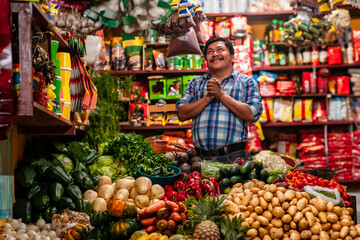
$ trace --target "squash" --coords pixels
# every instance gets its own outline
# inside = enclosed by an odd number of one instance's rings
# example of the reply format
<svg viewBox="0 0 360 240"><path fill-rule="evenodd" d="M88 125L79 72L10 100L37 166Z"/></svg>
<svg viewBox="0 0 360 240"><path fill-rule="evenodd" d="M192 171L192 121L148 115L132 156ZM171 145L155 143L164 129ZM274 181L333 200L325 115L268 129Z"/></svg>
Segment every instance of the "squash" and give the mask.
<svg viewBox="0 0 360 240"><path fill-rule="evenodd" d="M127 202L123 200L115 198L111 198L113 199L110 199L107 206L108 209L108 213L113 216L120 218L135 218L137 214L137 209L135 205Z"/></svg>
<svg viewBox="0 0 360 240"><path fill-rule="evenodd" d="M45 191L44 189L42 192L33 198L31 202L33 206L37 209L42 210L46 208L49 204L50 198Z"/></svg>
<svg viewBox="0 0 360 240"><path fill-rule="evenodd" d="M110 234L111 238L115 240L128 240L133 233L138 230L139 230L139 227L135 220L136 219L132 219L128 218L126 219L121 219L117 222L111 225Z"/></svg>
<svg viewBox="0 0 360 240"><path fill-rule="evenodd" d="M90 222L92 226L97 227L103 226L109 224L112 220L112 216L106 211L99 211L91 213L90 218Z"/></svg>
<svg viewBox="0 0 360 240"><path fill-rule="evenodd" d="M60 183L54 182L50 182L48 185L49 190L49 194L51 198L54 202L56 202L60 200L64 192L64 188L63 187Z"/></svg>
<svg viewBox="0 0 360 240"><path fill-rule="evenodd" d="M94 228L88 233L85 239L88 240L106 240L110 239L109 233L109 229L103 228L104 229L98 228Z"/></svg>
<svg viewBox="0 0 360 240"><path fill-rule="evenodd" d="M56 204L59 210L60 210L68 208L71 210L74 210L75 209L75 205L72 199L68 197L64 196L56 203Z"/></svg>
<svg viewBox="0 0 360 240"><path fill-rule="evenodd" d="M65 240L80 240L84 238L87 234L89 231L88 227L86 225L82 224L78 224L74 226L67 231L64 237Z"/></svg>
<svg viewBox="0 0 360 240"><path fill-rule="evenodd" d="M36 173L33 167L29 165L17 171L16 176L16 180L25 188L30 187L33 183L34 182L36 177Z"/></svg>
<svg viewBox="0 0 360 240"><path fill-rule="evenodd" d="M75 203L75 209L76 211L86 213L87 215L91 215L90 214L92 210L92 205L89 200L88 200L84 198L82 199L76 200Z"/></svg>
<svg viewBox="0 0 360 240"><path fill-rule="evenodd" d="M32 182L34 183L30 186L31 187L26 189L26 195L27 199L31 199L37 195L37 194L41 192L42 188L42 186L37 182Z"/></svg>
<svg viewBox="0 0 360 240"><path fill-rule="evenodd" d="M72 176L74 176L74 183L80 186L81 190L84 192L89 189L94 189L94 184L91 178L83 171L77 171L79 170L72 172Z"/></svg>
<svg viewBox="0 0 360 240"><path fill-rule="evenodd" d="M57 212L57 208L53 206L49 206L51 207L47 207L44 212L43 215L45 221L49 223L51 223L53 214L56 214Z"/></svg>
<svg viewBox="0 0 360 240"><path fill-rule="evenodd" d="M22 218L22 221L25 223L30 223L32 220L32 209L31 202L25 199L20 198L16 200L17 201L13 204L13 208L14 218Z"/></svg>
<svg viewBox="0 0 360 240"><path fill-rule="evenodd" d="M74 201L78 200L82 198L82 193L80 187L76 185L69 184L65 189L65 193Z"/></svg>
<svg viewBox="0 0 360 240"><path fill-rule="evenodd" d="M131 235L130 240L135 240L140 239L138 238L145 236L149 236L147 235L149 234L144 231L140 230L135 232Z"/></svg>

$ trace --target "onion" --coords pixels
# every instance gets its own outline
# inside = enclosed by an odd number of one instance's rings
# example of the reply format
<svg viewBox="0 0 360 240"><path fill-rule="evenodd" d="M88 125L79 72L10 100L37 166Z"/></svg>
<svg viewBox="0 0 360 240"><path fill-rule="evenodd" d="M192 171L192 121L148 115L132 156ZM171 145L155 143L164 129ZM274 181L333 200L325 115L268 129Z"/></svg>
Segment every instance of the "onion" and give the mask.
<svg viewBox="0 0 360 240"><path fill-rule="evenodd" d="M17 220L13 219L9 219L9 221L8 221L10 225L11 225L14 230L18 230L19 228L19 222Z"/></svg>
<svg viewBox="0 0 360 240"><path fill-rule="evenodd" d="M8 230L12 230L12 227L10 223L5 223L3 226L5 230L10 229Z"/></svg>
<svg viewBox="0 0 360 240"><path fill-rule="evenodd" d="M39 227L35 225L31 224L32 225L28 225L27 228L28 231L31 230L35 232L38 232L39 231Z"/></svg>
<svg viewBox="0 0 360 240"><path fill-rule="evenodd" d="M57 236L55 231L49 231L48 233L48 237L50 237L52 239L56 238Z"/></svg>
<svg viewBox="0 0 360 240"><path fill-rule="evenodd" d="M39 235L33 230L28 230L27 234L28 234L29 237L33 239L34 237L35 239L35 236Z"/></svg>
<svg viewBox="0 0 360 240"><path fill-rule="evenodd" d="M46 223L46 221L42 218L38 219L38 221L36 223L36 227L37 225L40 229L43 228Z"/></svg>
<svg viewBox="0 0 360 240"><path fill-rule="evenodd" d="M22 232L18 232L15 236L15 238L21 240L25 240L29 239L29 237L26 233Z"/></svg>
<svg viewBox="0 0 360 240"><path fill-rule="evenodd" d="M24 223L20 223L19 225L19 229L24 229L25 231L26 227L26 224Z"/></svg>
<svg viewBox="0 0 360 240"><path fill-rule="evenodd" d="M48 236L49 231L47 230L42 230L40 233L41 236Z"/></svg>
<svg viewBox="0 0 360 240"><path fill-rule="evenodd" d="M49 224L45 224L42 229L43 230L50 230L51 228L51 224L47 223Z"/></svg>

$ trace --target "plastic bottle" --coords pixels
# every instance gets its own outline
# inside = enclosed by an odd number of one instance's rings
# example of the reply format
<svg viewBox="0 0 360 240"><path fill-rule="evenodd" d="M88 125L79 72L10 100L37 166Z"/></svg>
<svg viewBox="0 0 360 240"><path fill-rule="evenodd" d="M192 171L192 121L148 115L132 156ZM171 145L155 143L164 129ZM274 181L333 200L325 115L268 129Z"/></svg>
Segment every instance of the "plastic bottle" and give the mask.
<svg viewBox="0 0 360 240"><path fill-rule="evenodd" d="M345 45L342 40L341 42L339 38L339 40L341 49L342 61L342 63L346 64L348 63L347 52L345 46Z"/></svg>
<svg viewBox="0 0 360 240"><path fill-rule="evenodd" d="M301 49L299 48L297 48L296 55L296 61L297 65L303 65L303 57L301 51Z"/></svg>
<svg viewBox="0 0 360 240"><path fill-rule="evenodd" d="M273 43L270 47L269 52L269 60L270 66L277 66L279 63L279 59L278 52L274 44Z"/></svg>
<svg viewBox="0 0 360 240"><path fill-rule="evenodd" d="M264 38L264 42L267 46L269 44L270 38L269 40L270 30L269 32L270 28L270 25L267 25L265 31Z"/></svg>
<svg viewBox="0 0 360 240"><path fill-rule="evenodd" d="M311 63L317 65L320 63L319 58L319 52L317 48L315 47L314 47L311 52Z"/></svg>
<svg viewBox="0 0 360 240"><path fill-rule="evenodd" d="M319 58L320 64L327 64L327 60L328 56L326 46L324 45L322 45L319 55Z"/></svg>
<svg viewBox="0 0 360 240"><path fill-rule="evenodd" d="M308 47L305 47L305 48L302 54L303 56L303 63L304 65L308 65L311 64L311 53Z"/></svg>
<svg viewBox="0 0 360 240"><path fill-rule="evenodd" d="M287 58L288 56L288 65L294 66L295 64L296 66L296 59L293 48L291 45L289 48Z"/></svg>
<svg viewBox="0 0 360 240"><path fill-rule="evenodd" d="M348 64L353 64L354 62L354 51L353 46L351 42L348 43L347 52L347 60Z"/></svg>
<svg viewBox="0 0 360 240"><path fill-rule="evenodd" d="M269 36L270 43L271 42L280 42L280 32L279 28L278 21L277 19L273 19L270 30L271 36Z"/></svg>
<svg viewBox="0 0 360 240"><path fill-rule="evenodd" d="M279 26L280 38L280 42L285 42L285 34L283 21L279 21Z"/></svg>
<svg viewBox="0 0 360 240"><path fill-rule="evenodd" d="M287 64L287 58L285 53L284 46L279 46L278 56L279 60L279 65L282 66L286 66Z"/></svg>

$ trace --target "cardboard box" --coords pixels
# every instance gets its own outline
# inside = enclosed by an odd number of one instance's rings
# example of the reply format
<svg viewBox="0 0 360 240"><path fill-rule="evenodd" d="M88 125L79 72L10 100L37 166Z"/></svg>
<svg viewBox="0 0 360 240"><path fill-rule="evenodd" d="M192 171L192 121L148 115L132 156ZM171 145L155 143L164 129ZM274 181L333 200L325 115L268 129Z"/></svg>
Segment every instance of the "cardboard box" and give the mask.
<svg viewBox="0 0 360 240"><path fill-rule="evenodd" d="M182 88L183 88L182 92L184 93L186 89L187 85L193 78L197 76L198 75L183 75L182 80Z"/></svg>
<svg viewBox="0 0 360 240"><path fill-rule="evenodd" d="M182 94L182 77L177 77L175 78L169 78L166 80L167 84L167 99L177 99L181 98Z"/></svg>
<svg viewBox="0 0 360 240"><path fill-rule="evenodd" d="M149 80L149 85L150 99L166 99L167 95L167 85L166 80L164 77L163 79L159 79Z"/></svg>

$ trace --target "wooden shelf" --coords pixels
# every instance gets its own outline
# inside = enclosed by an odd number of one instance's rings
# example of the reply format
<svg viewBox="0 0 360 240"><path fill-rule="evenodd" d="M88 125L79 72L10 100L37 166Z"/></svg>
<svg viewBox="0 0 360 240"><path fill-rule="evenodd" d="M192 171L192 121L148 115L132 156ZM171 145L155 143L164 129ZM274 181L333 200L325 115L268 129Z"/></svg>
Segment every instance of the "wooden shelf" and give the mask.
<svg viewBox="0 0 360 240"><path fill-rule="evenodd" d="M26 134L49 135L75 135L76 131L72 121L65 119L35 102L33 104L33 116L19 116L15 115L13 121L16 124L21 128L22 133Z"/></svg>
<svg viewBox="0 0 360 240"><path fill-rule="evenodd" d="M59 46L58 51L70 51L69 46L68 44L61 35L56 29L55 27L50 27L49 24L49 20L46 16L42 11L40 7L37 3L31 3L33 7L33 11L36 24L40 26L40 28L45 29L50 29L52 33L52 38L53 40L57 40L59 42Z"/></svg>
<svg viewBox="0 0 360 240"><path fill-rule="evenodd" d="M360 179L350 179L348 180L336 180L337 182L342 183L356 183L360 182Z"/></svg>
<svg viewBox="0 0 360 240"><path fill-rule="evenodd" d="M120 129L123 130L156 130L173 129L190 129L191 127L191 125L176 125L158 126L134 126L120 125Z"/></svg>
<svg viewBox="0 0 360 240"><path fill-rule="evenodd" d="M353 124L357 122L358 121L328 121L326 122L283 122L265 123L260 125L263 127L284 127L301 126L314 126L333 125L344 125Z"/></svg>
<svg viewBox="0 0 360 240"><path fill-rule="evenodd" d="M295 70L305 70L309 69L310 70L314 67L311 65L297 65L295 66L280 66L260 67L254 67L253 70L254 72L263 70L266 71L276 71ZM331 65L327 64L317 65L316 67L317 69L322 68L338 69L339 68L351 68L360 67L360 63L355 63L353 64L343 64Z"/></svg>
<svg viewBox="0 0 360 240"><path fill-rule="evenodd" d="M327 97L325 98L340 97L360 97L360 95L346 94L332 94L328 93L326 94L304 94L298 95L292 94L294 95L280 95L266 96L262 96L262 98L320 98Z"/></svg>
<svg viewBox="0 0 360 240"><path fill-rule="evenodd" d="M147 75L166 74L202 74L208 72L208 70L206 69L192 69L190 70L161 70L147 71L141 70L137 71L127 70L120 71L110 70L110 73L114 75L130 75L128 74L137 75ZM107 71L100 71L100 73L104 73Z"/></svg>
<svg viewBox="0 0 360 240"><path fill-rule="evenodd" d="M209 13L205 15L209 18L222 17L223 17L246 16L250 21L253 20L271 20L276 17L278 19L282 19L287 20L289 16L290 16L294 15L294 11L279 11L275 12L250 12L230 13Z"/></svg>

